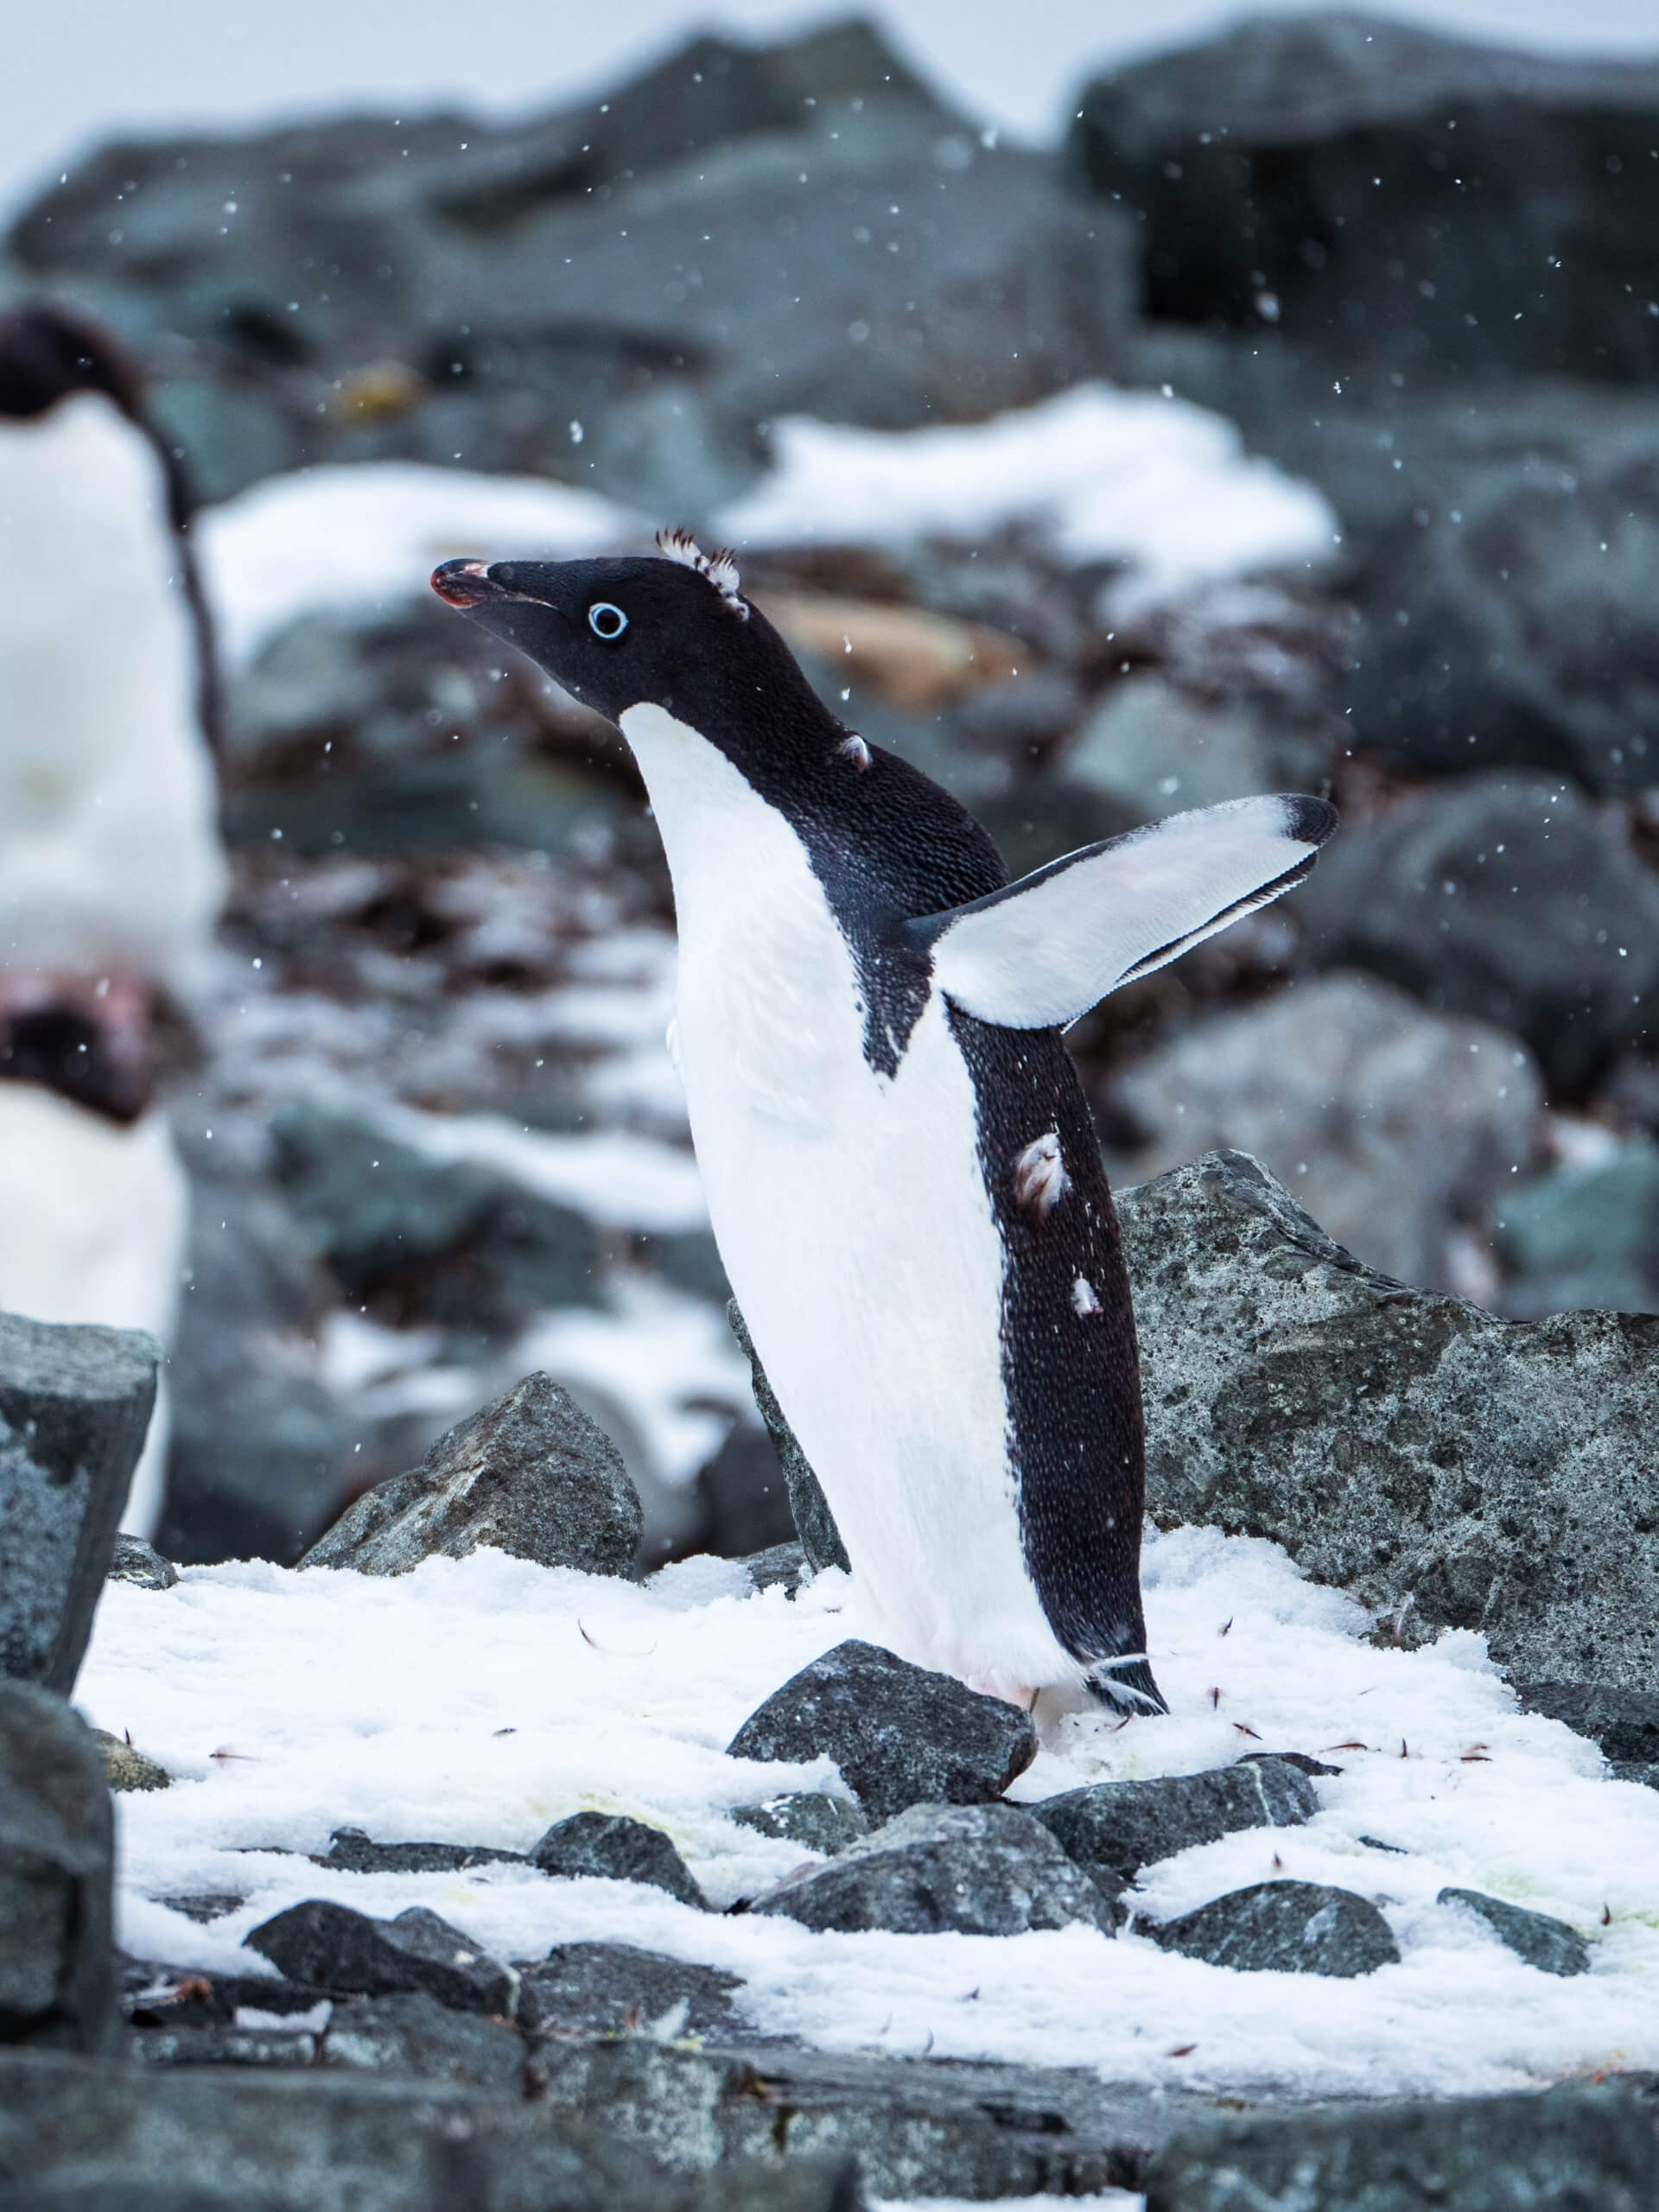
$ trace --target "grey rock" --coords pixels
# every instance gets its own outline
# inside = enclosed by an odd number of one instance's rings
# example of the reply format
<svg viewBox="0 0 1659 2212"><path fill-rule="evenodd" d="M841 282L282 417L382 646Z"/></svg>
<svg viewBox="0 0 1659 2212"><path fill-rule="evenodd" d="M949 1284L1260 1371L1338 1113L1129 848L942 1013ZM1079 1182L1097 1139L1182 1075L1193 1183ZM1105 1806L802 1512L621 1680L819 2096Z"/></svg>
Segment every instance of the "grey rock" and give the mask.
<svg viewBox="0 0 1659 2212"><path fill-rule="evenodd" d="M353 1302L371 1301L400 1325L429 1324L487 1335L508 1333L545 1308L594 1301L596 1249L592 1224L573 1210L531 1193L505 1176L469 1163L436 1160L350 1114L305 1101L283 1109L270 1124L276 1176L301 1224Z"/></svg>
<svg viewBox="0 0 1659 2212"><path fill-rule="evenodd" d="M525 2050L518 2031L506 2024L448 2009L429 1993L419 1991L355 1999L334 2006L317 2054L322 2066L412 2075L508 2097L522 2093Z"/></svg>
<svg viewBox="0 0 1659 2212"><path fill-rule="evenodd" d="M122 1738L105 1731L94 1731L94 1739L104 1764L110 1789L114 1792L146 1791L168 1788L172 1779L166 1769Z"/></svg>
<svg viewBox="0 0 1659 2212"><path fill-rule="evenodd" d="M786 1597L792 1598L810 1576L803 1546L797 1541L791 1541L743 1557L739 1562L747 1568L756 1592L777 1586L784 1587Z"/></svg>
<svg viewBox="0 0 1659 2212"><path fill-rule="evenodd" d="M743 1557L791 1545L798 1550L795 1521L776 1446L766 1432L741 1421L734 1424L713 1459L696 1473L696 1490L702 1512L699 1548L721 1557Z"/></svg>
<svg viewBox="0 0 1659 2212"><path fill-rule="evenodd" d="M168 1557L181 1562L260 1555L291 1566L352 1494L353 1445L362 1433L321 1382L317 1371L316 1338L339 1294L292 1216L268 1181L219 1170L208 1176L193 1161L191 1214L184 1292L169 1365L172 1415L167 1494L156 1541Z"/></svg>
<svg viewBox="0 0 1659 2212"><path fill-rule="evenodd" d="M1586 1313L1517 1325L1375 1274L1331 1241L1259 1164L1239 1154L1215 1154L1117 1199L1136 1311L1147 1424L1147 1507L1159 1525L1213 1524L1280 1541L1314 1579L1351 1589L1408 1644L1453 1626L1482 1629L1497 1661L1521 1677L1646 1685L1659 1656L1659 1543L1648 1535L1659 1319Z"/></svg>
<svg viewBox="0 0 1659 2212"><path fill-rule="evenodd" d="M1437 1904L1465 1909L1478 1916L1509 1949L1538 1970L1563 1978L1589 1971L1590 1957L1587 1942L1568 1923L1476 1891L1448 1886L1438 1892Z"/></svg>
<svg viewBox="0 0 1659 2212"><path fill-rule="evenodd" d="M520 2024L529 2036L585 2037L667 2031L710 2040L730 2040L741 2029L733 2005L741 1978L716 1968L621 1944L591 1942L555 1945L544 1961L521 1964Z"/></svg>
<svg viewBox="0 0 1659 2212"><path fill-rule="evenodd" d="M1277 1879L1230 1893L1189 1914L1141 1929L1161 1946L1221 1967L1239 1970L1308 1973L1338 1978L1354 1978L1399 1960L1400 1955L1385 1918L1373 1904L1344 1890L1308 1883Z"/></svg>
<svg viewBox="0 0 1659 2212"><path fill-rule="evenodd" d="M1274 2114L1213 2122L1183 2133L1155 2156L1145 2177L1148 2212L1414 2212L1428 2203L1456 2206L1459 2212L1521 2212L1546 2203L1568 2212L1649 2212L1658 2203L1652 2102L1628 2088L1572 2082L1537 2094L1357 2105L1304 2114Z"/></svg>
<svg viewBox="0 0 1659 2212"><path fill-rule="evenodd" d="M247 1900L244 1893L221 1891L197 1891L160 1897L156 1902L199 1924L208 1924L238 1910Z"/></svg>
<svg viewBox="0 0 1659 2212"><path fill-rule="evenodd" d="M0 1681L0 2039L99 2055L119 2048L120 2025L111 1942L112 1813L101 1758L90 1730L60 1699L31 1684Z"/></svg>
<svg viewBox="0 0 1659 2212"><path fill-rule="evenodd" d="M1297 982L1265 1003L1202 1019L1129 1066L1113 1084L1113 1103L1149 1141L1128 1163L1137 1182L1213 1148L1248 1151L1278 1176L1334 1239L1384 1273L1422 1287L1468 1292L1470 1237L1485 1238L1537 1146L1541 1090L1535 1062L1510 1033L1428 1011L1394 987L1368 976L1342 974Z"/></svg>
<svg viewBox="0 0 1659 2212"><path fill-rule="evenodd" d="M388 1575L407 1573L428 1556L462 1557L486 1544L540 1564L621 1576L632 1575L644 1522L639 1503L616 1447L562 1388L544 1374L535 1374L434 1443L423 1466L366 1491L305 1555L301 1565Z"/></svg>
<svg viewBox="0 0 1659 2212"><path fill-rule="evenodd" d="M145 1541L123 1533L117 1535L107 1580L131 1583L141 1588L158 1591L174 1587L179 1580L176 1567Z"/></svg>
<svg viewBox="0 0 1659 2212"><path fill-rule="evenodd" d="M1609 1761L1609 1770L1613 1778L1659 1790L1659 1763Z"/></svg>
<svg viewBox="0 0 1659 2212"><path fill-rule="evenodd" d="M1122 801L1141 821L1273 790L1317 789L1329 771L1329 745L1312 730L1300 732L1249 701L1200 701L1156 676L1136 676L1112 686L1058 763L1058 775L1064 788L1090 791Z"/></svg>
<svg viewBox="0 0 1659 2212"><path fill-rule="evenodd" d="M1610 1762L1659 1764L1659 1693L1643 1687L1592 1681L1522 1680L1515 1686L1521 1708L1544 1715L1597 1742Z"/></svg>
<svg viewBox="0 0 1659 2212"><path fill-rule="evenodd" d="M1338 839L1298 904L1311 952L1324 964L1352 963L1374 970L1440 1007L1514 1031L1532 1046L1554 1088L1580 1092L1644 1027L1646 997L1659 982L1659 883L1588 801L1559 781L1486 773L1424 793Z"/></svg>
<svg viewBox="0 0 1659 2212"><path fill-rule="evenodd" d="M868 1833L868 1823L860 1810L846 1799L814 1792L791 1792L757 1804L734 1808L731 1817L734 1822L768 1836L791 1842L827 1856L835 1856Z"/></svg>
<svg viewBox="0 0 1659 2212"><path fill-rule="evenodd" d="M1496 1248L1503 1278L1501 1300L1504 1312L1522 1319L1573 1308L1659 1313L1659 1147L1646 1135L1623 1142L1610 1159L1592 1166L1565 1166L1507 1194L1497 1210Z"/></svg>
<svg viewBox="0 0 1659 2212"><path fill-rule="evenodd" d="M547 1830L529 1853L531 1862L549 1874L565 1877L595 1877L648 1884L662 1889L688 1905L705 1910L706 1902L671 1840L664 1831L626 1816L584 1812L556 1823Z"/></svg>
<svg viewBox="0 0 1659 2212"><path fill-rule="evenodd" d="M1143 1867L1192 1847L1249 1828L1302 1825L1318 1810L1318 1796L1308 1777L1287 1759L1257 1756L1224 1769L1147 1781L1109 1783L1087 1786L1034 1802L1030 1808L1072 1859L1112 1893L1131 1882Z"/></svg>
<svg viewBox="0 0 1659 2212"><path fill-rule="evenodd" d="M952 1677L912 1666L876 1646L849 1639L802 1669L747 1719L728 1747L729 1756L764 1761L804 1761L828 1753L869 1817L881 1821L912 1805L943 1802L964 1806L998 1797L1035 1757L1036 1734L1029 1715L1005 1701L973 1693Z"/></svg>
<svg viewBox="0 0 1659 2212"><path fill-rule="evenodd" d="M513 2007L513 1975L486 1955L473 1940L425 1908L411 1907L387 1921L376 1920L327 1901L310 1900L284 1910L253 1929L244 1941L290 1979L332 1993L382 1996L423 1990L456 2011L507 2015Z"/></svg>
<svg viewBox="0 0 1659 2212"><path fill-rule="evenodd" d="M1659 188L1649 161L1659 100L1659 67L1506 52L1377 16L1330 13L1245 22L1214 40L1109 73L1087 89L1072 130L1069 155L1079 179L1143 217L1148 306L1154 316L1253 331L1270 326L1339 368L1382 364L1403 372L1557 371L1619 383L1659 380L1659 334L1630 274L1659 240ZM1570 280L1552 285L1541 274L1570 255Z"/></svg>
<svg viewBox="0 0 1659 2212"><path fill-rule="evenodd" d="M360 1872L457 1872L493 1863L527 1864L525 1854L489 1847L424 1842L376 1843L359 1829L346 1827L331 1832L329 1850L317 1862L327 1867Z"/></svg>
<svg viewBox="0 0 1659 2212"><path fill-rule="evenodd" d="M815 1572L831 1567L850 1572L850 1562L823 1492L772 1389L739 1307L734 1300L727 1307L728 1321L751 1367L755 1403L774 1446L786 1488L792 1517L808 1563Z"/></svg>
<svg viewBox="0 0 1659 2212"><path fill-rule="evenodd" d="M1005 1804L938 1806L918 1804L848 1846L827 1865L799 1869L751 1908L758 1913L787 1916L815 1929L879 1929L916 1934L950 1931L1001 1936L1079 1922L1112 1931L1112 1910L1097 1889L1028 1810Z"/></svg>
<svg viewBox="0 0 1659 2212"><path fill-rule="evenodd" d="M700 2050L632 2035L596 2043L548 2038L537 2049L544 2107L604 2123L680 2171L713 2171L716 2182L732 2169L719 2161L785 2156L785 2173L798 2157L857 2157L866 2188L880 2198L1088 2196L1112 2188L1137 2188L1148 2153L1180 2128L1214 2114L1217 2101L1175 2089L1150 2090L1104 2082L1094 2072L741 2045Z"/></svg>
<svg viewBox="0 0 1659 2212"><path fill-rule="evenodd" d="M159 1348L146 1334L101 1327L51 1325L0 1313L0 1671L66 1694L73 1688L154 1402Z"/></svg>
<svg viewBox="0 0 1659 2212"><path fill-rule="evenodd" d="M8 2190L35 2190L37 2202L181 2212L194 2191L221 2212L715 2212L715 2203L601 2126L429 2080L381 2078L348 2069L245 2066L134 2067L17 2052L0 2058L0 2109L6 2128ZM833 2212L828 2187L795 2200L802 2212ZM235 2177L235 2195L225 2195L226 2176Z"/></svg>

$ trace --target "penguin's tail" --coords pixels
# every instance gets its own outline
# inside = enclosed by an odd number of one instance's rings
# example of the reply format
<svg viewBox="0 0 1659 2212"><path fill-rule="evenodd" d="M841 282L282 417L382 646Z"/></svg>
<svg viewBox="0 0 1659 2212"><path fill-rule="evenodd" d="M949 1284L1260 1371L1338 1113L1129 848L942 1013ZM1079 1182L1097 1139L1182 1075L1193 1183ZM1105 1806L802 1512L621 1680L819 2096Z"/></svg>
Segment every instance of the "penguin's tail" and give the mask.
<svg viewBox="0 0 1659 2212"><path fill-rule="evenodd" d="M1096 1661L1086 1680L1086 1688L1103 1703L1128 1717L1168 1713L1168 1707L1153 1676L1146 1653L1141 1651Z"/></svg>

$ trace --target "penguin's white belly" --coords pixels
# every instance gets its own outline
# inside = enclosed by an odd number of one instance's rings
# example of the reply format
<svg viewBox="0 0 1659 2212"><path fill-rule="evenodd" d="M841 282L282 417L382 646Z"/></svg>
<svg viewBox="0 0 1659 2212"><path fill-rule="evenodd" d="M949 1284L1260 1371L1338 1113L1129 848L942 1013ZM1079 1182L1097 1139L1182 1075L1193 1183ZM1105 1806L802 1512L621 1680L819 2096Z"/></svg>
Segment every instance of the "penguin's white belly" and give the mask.
<svg viewBox="0 0 1659 2212"><path fill-rule="evenodd" d="M906 1657L1001 1691L1078 1681L1083 1671L1053 1637L1025 1566L1000 1344L1004 1256L978 1160L974 1087L936 996L918 1021L895 1077L879 1076L864 1058L864 1014L853 957L798 836L716 751L657 709L634 709L623 721L646 777L674 874L680 938L678 1053L710 1215L728 1272L776 1392L823 1487L849 1550L868 1629Z"/></svg>

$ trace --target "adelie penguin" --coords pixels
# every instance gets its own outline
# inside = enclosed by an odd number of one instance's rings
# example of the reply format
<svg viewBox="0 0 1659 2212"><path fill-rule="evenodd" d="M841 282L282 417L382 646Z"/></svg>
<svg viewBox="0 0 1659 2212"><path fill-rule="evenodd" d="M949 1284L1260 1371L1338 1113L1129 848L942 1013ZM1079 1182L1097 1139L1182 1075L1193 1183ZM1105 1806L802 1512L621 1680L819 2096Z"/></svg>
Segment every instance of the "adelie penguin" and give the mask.
<svg viewBox="0 0 1659 2212"><path fill-rule="evenodd" d="M46 1320L101 1322L170 1334L180 1291L187 1202L184 1177L154 1097L160 1001L207 954L225 883L213 768L213 653L188 550L179 475L117 345L77 315L43 302L0 315L0 1305ZM154 1421L122 1525L147 1535L159 1507L166 1447L165 1408Z"/></svg>
<svg viewBox="0 0 1659 2212"><path fill-rule="evenodd" d="M849 1554L867 1630L903 1656L1025 1705L1040 1690L1084 1691L1128 1713L1166 1709L1148 1663L1138 1574L1143 1497L1142 1416L1131 1297L1095 1132L1061 1030L1101 998L1289 889L1307 874L1337 816L1319 798L1264 796L1185 815L1071 855L1011 885L988 835L917 769L849 732L824 709L766 616L741 595L735 565L676 535L658 540L665 558L444 563L433 588L621 728L644 777L672 876L679 941L675 1050L716 1240L770 1381L823 1488Z"/></svg>

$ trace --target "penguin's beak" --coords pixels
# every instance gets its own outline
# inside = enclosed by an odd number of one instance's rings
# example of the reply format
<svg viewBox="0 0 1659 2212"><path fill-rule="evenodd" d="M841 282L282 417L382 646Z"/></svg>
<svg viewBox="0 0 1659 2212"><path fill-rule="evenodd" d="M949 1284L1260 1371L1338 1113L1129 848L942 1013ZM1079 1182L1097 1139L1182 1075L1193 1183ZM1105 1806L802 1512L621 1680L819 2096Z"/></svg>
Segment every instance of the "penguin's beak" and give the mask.
<svg viewBox="0 0 1659 2212"><path fill-rule="evenodd" d="M506 595L500 586L492 582L486 564L479 560L454 559L442 563L433 573L430 581L432 589L448 603L461 609L476 607L493 598Z"/></svg>

